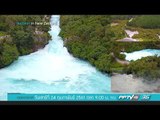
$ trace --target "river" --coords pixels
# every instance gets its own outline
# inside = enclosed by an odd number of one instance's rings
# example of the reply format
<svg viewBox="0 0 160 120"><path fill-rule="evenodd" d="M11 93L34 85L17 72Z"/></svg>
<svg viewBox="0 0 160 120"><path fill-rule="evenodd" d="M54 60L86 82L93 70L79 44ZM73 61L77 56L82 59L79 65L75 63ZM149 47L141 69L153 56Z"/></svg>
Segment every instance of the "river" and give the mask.
<svg viewBox="0 0 160 120"><path fill-rule="evenodd" d="M28 55L23 56L19 57L16 61L9 66L0 70L0 100L7 100L7 93L64 93L83 93L100 94L111 93L111 77L98 71L95 67L91 66L88 62L75 58L70 54L68 52L66 47L64 47L62 38L59 35L60 29L59 25L60 21L60 15L53 15L51 18L51 29L49 32L52 38L48 44L44 48L37 51ZM131 53L121 53L126 55L126 60L130 61L139 59L143 57L156 55L160 56L160 50L152 49L144 49L146 50L135 51Z"/></svg>
<svg viewBox="0 0 160 120"><path fill-rule="evenodd" d="M7 93L92 93L96 94L101 93L107 93L111 91L111 78L106 74L104 74L97 70L87 62L78 59L73 57L72 55L68 53L67 49L63 46L63 42L62 38L58 35L60 31L59 22L60 16L56 15L51 17L51 31L49 31L50 35L52 36L52 40L42 49L28 55L23 56L19 57L16 61L9 66L0 70L0 100L7 100Z"/></svg>
<svg viewBox="0 0 160 120"><path fill-rule="evenodd" d="M129 61L133 60L133 61L143 58L141 57L154 56L155 55L160 56L160 49L146 49L142 50L136 51L129 53L123 52L120 54L125 54L126 56L126 58L125 59Z"/></svg>

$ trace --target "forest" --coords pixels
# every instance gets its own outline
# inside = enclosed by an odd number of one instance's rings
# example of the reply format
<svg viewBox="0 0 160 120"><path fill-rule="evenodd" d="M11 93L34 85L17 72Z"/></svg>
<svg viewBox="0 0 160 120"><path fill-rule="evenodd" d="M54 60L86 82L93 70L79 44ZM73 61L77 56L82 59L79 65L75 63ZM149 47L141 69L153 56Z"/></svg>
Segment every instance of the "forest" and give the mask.
<svg viewBox="0 0 160 120"><path fill-rule="evenodd" d="M160 15L144 15L140 16L137 16L135 19L134 17L132 21L127 23L127 25L137 27L148 28L153 29L160 28Z"/></svg>
<svg viewBox="0 0 160 120"><path fill-rule="evenodd" d="M155 65L150 65L150 62L146 62L145 69L143 66L144 61L147 59L153 59L151 58L144 58L140 60L133 62L133 61L128 65L124 64L120 64L120 63L116 61L115 57L121 60L125 61L125 55L119 53L122 52L131 52L135 51L149 48L158 49L160 48L160 41L154 41L134 42L136 43L130 42L117 42L116 40L127 36L125 32L124 33L125 28L138 28L136 29L144 28L145 31L147 27L151 29L159 28L159 20L160 22L159 16L152 16L120 15L95 15L97 16L91 15L62 15L61 18L61 30L60 35L64 40L65 45L68 49L69 52L73 54L73 56L77 57L81 59L89 61L91 64L101 71L107 73L111 75L115 72L122 73L133 74L139 77L143 77L147 74L147 78L160 78L159 74L160 70L159 62L160 58L155 56L153 63ZM111 23L119 23L119 25L115 27L112 27ZM153 71L156 67L157 72L153 72ZM142 70L148 70L148 73ZM130 22L129 21L130 19L134 19ZM134 66L136 63L138 67ZM145 23L144 21L145 18Z"/></svg>
<svg viewBox="0 0 160 120"><path fill-rule="evenodd" d="M28 54L33 52L46 45L48 42L50 38L50 36L48 33L49 29L50 31L50 27L49 25L43 26L39 26L28 24L16 24L19 23L27 23L25 22L31 23L43 21L48 21L49 23L50 19L49 16L39 15L1 15L0 18L0 68L4 67L10 64L18 58L19 56Z"/></svg>
<svg viewBox="0 0 160 120"><path fill-rule="evenodd" d="M151 56L147 57L143 57L143 58L136 61L131 62L131 63L126 69L126 73L132 73L133 75L137 75L136 76L145 78L147 80L156 80L160 78L160 57L154 56Z"/></svg>
<svg viewBox="0 0 160 120"><path fill-rule="evenodd" d="M119 53L124 52L131 52L139 50L148 49L160 49L160 38L158 37L160 29L160 15L61 15L60 20L60 26L61 30L60 35L64 41L64 45L73 56L78 58L89 62L99 70L103 72L111 75L114 73L120 73L133 74L139 77L146 77L150 79L155 79L160 78L160 57L156 56L152 57L146 57L135 61L131 61L128 65L128 63L125 59L126 55ZM50 16L46 15L1 15L0 18L0 68L6 67L18 59L19 56L26 55L36 51L39 49L44 47L48 43L51 38L48 32L50 29L50 25L36 25L30 23L39 22L50 22ZM125 29L136 30L140 33L135 35L134 34L133 38L141 40L138 42L119 42L116 40L122 39L129 36L125 33Z"/></svg>

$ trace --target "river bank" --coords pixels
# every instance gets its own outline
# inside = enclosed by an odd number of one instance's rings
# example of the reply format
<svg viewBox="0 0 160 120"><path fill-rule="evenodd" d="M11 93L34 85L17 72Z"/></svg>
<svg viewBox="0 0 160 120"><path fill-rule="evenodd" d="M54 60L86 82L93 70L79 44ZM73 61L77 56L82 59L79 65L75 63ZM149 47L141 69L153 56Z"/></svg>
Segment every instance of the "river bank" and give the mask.
<svg viewBox="0 0 160 120"><path fill-rule="evenodd" d="M10 65L11 64L15 61L21 56L30 54L39 50L40 49L44 48L49 42L51 39L51 37L48 32L50 29L50 24L43 24L45 23L49 23L50 19L51 16L47 15L16 15L18 16L12 15L0 15L0 19L4 19L5 22L2 22L3 29L0 30L0 68L3 68ZM33 25L31 23L37 23Z"/></svg>
<svg viewBox="0 0 160 120"><path fill-rule="evenodd" d="M63 41L59 34L60 30L59 23L60 15L53 15L51 18L51 29L48 33L51 35L51 39L47 45L42 49L28 55L23 56L19 57L17 61L16 61L11 65L7 67L0 70L0 100L7 100L7 93L26 93L30 94L34 93L39 94L66 94L70 93L89 94L93 93L98 94L103 94L110 93L111 89L110 76L102 73L95 68L87 62L73 57L67 50L67 48L63 46Z"/></svg>
<svg viewBox="0 0 160 120"><path fill-rule="evenodd" d="M112 92L119 93L119 92L124 93L159 93L160 91L160 79L159 79L156 81L147 81L142 78L140 78L134 77L131 73L130 75L124 74L114 74L111 79Z"/></svg>

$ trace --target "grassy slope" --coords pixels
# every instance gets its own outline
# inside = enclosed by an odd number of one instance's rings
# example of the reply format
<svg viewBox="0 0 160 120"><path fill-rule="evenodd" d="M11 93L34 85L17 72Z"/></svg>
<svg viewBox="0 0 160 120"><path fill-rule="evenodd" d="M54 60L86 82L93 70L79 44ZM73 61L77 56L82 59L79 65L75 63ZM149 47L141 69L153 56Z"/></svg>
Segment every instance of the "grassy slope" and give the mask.
<svg viewBox="0 0 160 120"><path fill-rule="evenodd" d="M143 16L138 16L135 18L133 18L133 20L127 23L127 28L132 30L136 30L140 33L136 35L135 34L133 38L135 38L139 39L143 41L160 41L159 37L157 36L160 35L160 15L141 15Z"/></svg>
<svg viewBox="0 0 160 120"><path fill-rule="evenodd" d="M126 34L124 30L127 29L133 31L137 31L140 33L135 35L134 34L133 38L138 39L141 41L147 42L152 41L160 41L159 37L157 36L160 35L160 28L153 28L155 29L141 27L141 26L127 24L129 23L128 20L115 20L117 21L113 21L113 23L118 23L117 25L110 27L113 29L111 29L115 34L116 35L115 38L119 38L120 39L126 37Z"/></svg>

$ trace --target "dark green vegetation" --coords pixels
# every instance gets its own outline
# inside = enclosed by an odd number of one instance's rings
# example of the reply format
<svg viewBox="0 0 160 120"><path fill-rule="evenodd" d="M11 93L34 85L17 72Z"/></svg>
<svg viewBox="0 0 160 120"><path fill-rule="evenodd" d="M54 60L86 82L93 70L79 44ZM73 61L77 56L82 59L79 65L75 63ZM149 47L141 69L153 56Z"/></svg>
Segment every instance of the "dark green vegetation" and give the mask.
<svg viewBox="0 0 160 120"><path fill-rule="evenodd" d="M25 55L35 51L47 44L50 38L49 34L48 33L50 26L48 25L39 25L33 24L31 26L31 21L32 23L39 22L48 22L50 21L49 16L39 15L1 15L0 18L0 68L4 67L10 64L15 60L17 59L19 55ZM23 24L18 24L18 23L22 23ZM27 24L24 23L29 23Z"/></svg>
<svg viewBox="0 0 160 120"><path fill-rule="evenodd" d="M140 27L144 28L153 29L160 28L160 15L143 15L141 16L136 16L138 17L134 18L133 19L130 23L129 21L127 25L135 27Z"/></svg>
<svg viewBox="0 0 160 120"><path fill-rule="evenodd" d="M115 67L121 67L121 65L116 63L117 64L111 64L115 62L113 58L110 54L113 49L112 47L114 43L112 42L112 38L116 36L115 35L110 29L110 23L111 19L110 16L61 16L61 28L62 30L60 34L66 41L66 45L69 51L70 52L76 57L87 60L92 64L102 71L105 72L111 73L112 70L111 69Z"/></svg>
<svg viewBox="0 0 160 120"><path fill-rule="evenodd" d="M152 80L160 78L160 57L155 56L151 56L149 57L145 57L139 60L132 62L131 63L126 70L127 73L132 73L139 77L142 77L148 80Z"/></svg>
<svg viewBox="0 0 160 120"><path fill-rule="evenodd" d="M114 46L118 53L119 51L124 52L128 52L129 53L130 52L137 51L145 49L159 49L160 47L160 42L133 42L135 43L131 42L115 42Z"/></svg>
<svg viewBox="0 0 160 120"><path fill-rule="evenodd" d="M160 41L159 37L157 36L160 35L160 15L143 15L141 16L137 16L137 17L132 19L132 21L127 23L127 28L132 30L136 30L140 33L138 34L133 36L133 38L140 39L138 40L145 41Z"/></svg>
<svg viewBox="0 0 160 120"><path fill-rule="evenodd" d="M100 15L94 16L90 15L78 16L69 16L65 15L67 16L61 16L61 29L62 29L60 34L64 40L65 44L65 45L68 49L68 51L74 55L74 56L88 61L98 69L104 72L112 74L113 72L124 73L133 73L138 76L144 77L144 74L140 74L140 70L143 65L139 65L139 68L136 68L133 71L130 67L137 63L135 62L131 63L131 65L121 64L120 63L116 61L115 57L113 57L113 53L118 59L125 61L125 55L120 54L121 51L131 52L148 48L160 48L160 42L117 42L116 40L127 36L125 32L124 31L127 26L128 21L133 17L134 17L135 20L138 16L123 16ZM146 65L146 69L152 69L148 72L150 72L155 68L150 65ZM156 76L158 76L158 72L156 72L155 75L148 73L148 75L152 75L149 77L157 78ZM146 64L151 64L148 62L146 62ZM140 25L136 28L139 29ZM142 64L139 61L138 64ZM156 59L155 63L157 63L158 64ZM156 58L159 60L160 58ZM133 27L129 27L132 28L133 30ZM137 72L135 72L136 70L137 69Z"/></svg>
<svg viewBox="0 0 160 120"><path fill-rule="evenodd" d="M0 60L0 67L3 67L8 65L13 62L13 60L17 59L19 55L19 53L16 47L16 45L12 44L13 45L5 43L1 45L4 46L0 48L1 49L0 53L1 51Z"/></svg>

